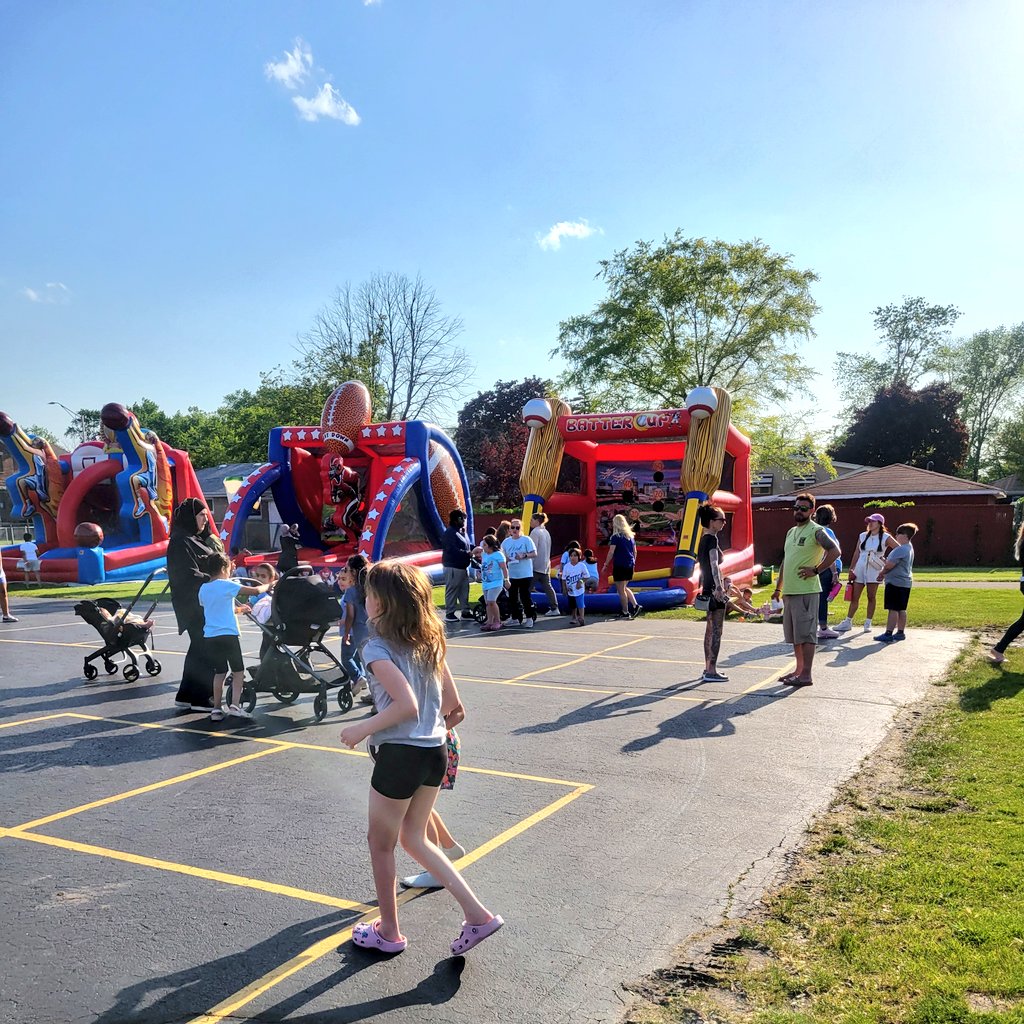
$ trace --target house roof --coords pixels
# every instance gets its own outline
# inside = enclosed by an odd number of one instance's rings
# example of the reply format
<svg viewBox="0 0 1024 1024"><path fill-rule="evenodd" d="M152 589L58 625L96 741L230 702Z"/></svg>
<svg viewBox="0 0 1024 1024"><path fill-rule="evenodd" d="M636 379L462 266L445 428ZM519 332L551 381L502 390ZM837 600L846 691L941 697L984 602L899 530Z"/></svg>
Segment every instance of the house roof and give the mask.
<svg viewBox="0 0 1024 1024"><path fill-rule="evenodd" d="M820 499L898 497L934 495L943 496L975 496L990 495L998 498L1005 497L1003 490L995 485L980 483L904 464L898 463L878 468L866 468L786 494L766 496L752 499L754 504L770 504L776 501L790 500L794 494L805 491Z"/></svg>
<svg viewBox="0 0 1024 1024"><path fill-rule="evenodd" d="M219 497L225 496L224 480L232 478L243 479L259 467L262 463L251 462L224 464L204 469L196 470L196 475L204 496L210 497L215 495Z"/></svg>
<svg viewBox="0 0 1024 1024"><path fill-rule="evenodd" d="M1020 495L1024 494L1024 482L1018 474L1012 474L1011 475L995 481L991 481L989 486L1001 489L1008 495Z"/></svg>

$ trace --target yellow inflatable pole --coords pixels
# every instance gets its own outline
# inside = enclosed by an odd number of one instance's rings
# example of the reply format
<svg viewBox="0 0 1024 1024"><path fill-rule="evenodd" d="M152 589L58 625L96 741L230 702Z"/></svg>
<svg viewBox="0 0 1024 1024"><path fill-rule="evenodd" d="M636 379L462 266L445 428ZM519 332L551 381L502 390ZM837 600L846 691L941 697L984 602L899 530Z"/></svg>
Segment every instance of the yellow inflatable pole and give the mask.
<svg viewBox="0 0 1024 1024"><path fill-rule="evenodd" d="M524 500L522 519L524 534L528 534L532 517L541 511L556 487L564 449L564 442L558 427L558 417L571 414L571 408L559 398L548 400L537 398L527 402L523 410L523 418L530 431L520 477L520 486Z"/></svg>
<svg viewBox="0 0 1024 1024"><path fill-rule="evenodd" d="M677 549L673 564L672 577L688 579L693 574L701 531L698 516L698 507L712 496L720 484L731 415L731 396L722 388L694 388L687 397L686 405L691 415L681 477L682 488L686 491L679 525Z"/></svg>

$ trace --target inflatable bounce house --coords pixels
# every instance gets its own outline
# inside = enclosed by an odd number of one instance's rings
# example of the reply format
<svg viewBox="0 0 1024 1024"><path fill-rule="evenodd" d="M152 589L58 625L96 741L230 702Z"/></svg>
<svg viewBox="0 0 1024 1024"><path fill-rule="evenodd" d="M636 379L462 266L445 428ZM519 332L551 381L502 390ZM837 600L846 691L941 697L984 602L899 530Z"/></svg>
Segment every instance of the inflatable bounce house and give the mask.
<svg viewBox="0 0 1024 1024"><path fill-rule="evenodd" d="M40 575L43 582L76 582L85 584L143 579L164 565L172 507L187 497L203 497L188 455L165 444L155 433L140 426L136 415L118 403L108 403L101 411L102 439L83 442L68 455L58 457L47 440L25 432L5 413L0 412L0 440L13 457L17 471L4 481L13 501L14 516L24 521L39 547L41 566ZM5 573L13 580L25 578L17 563L23 555L17 546L0 549Z"/></svg>
<svg viewBox="0 0 1024 1024"><path fill-rule="evenodd" d="M243 481L225 514L220 535L227 549L244 547L244 525L261 496L269 490L284 523L298 523L301 542L297 557L317 568L325 579L337 574L350 554L361 553L373 562L388 556L420 565L434 579L441 575L439 545L451 511L459 507L467 512L467 530L472 537L473 524L468 481L455 445L439 427L417 420L371 423L371 397L362 382L350 381L339 386L327 400L318 426L276 427L270 431L268 461Z"/></svg>
<svg viewBox="0 0 1024 1024"><path fill-rule="evenodd" d="M532 399L522 411L530 432L520 480L524 500L523 525L542 509L552 516L577 520L573 533L584 547L594 549L599 566L604 564L613 516L623 514L632 526L637 546L637 563L632 587L641 606L654 610L689 604L701 586L695 559L701 531L696 513L701 503L710 499L724 510L728 521L719 538L723 551L722 571L736 582L751 580L755 572L750 495L750 441L731 424L731 398L720 388L695 388L687 397L686 408L624 413L574 415L563 400ZM618 611L619 599L614 590L587 597L587 609Z"/></svg>

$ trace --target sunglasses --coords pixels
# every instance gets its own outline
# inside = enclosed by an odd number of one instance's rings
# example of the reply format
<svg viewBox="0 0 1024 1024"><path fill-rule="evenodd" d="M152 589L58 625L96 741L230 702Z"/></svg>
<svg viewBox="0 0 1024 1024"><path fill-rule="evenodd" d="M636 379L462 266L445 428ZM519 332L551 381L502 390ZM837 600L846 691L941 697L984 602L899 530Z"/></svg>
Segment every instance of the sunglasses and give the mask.
<svg viewBox="0 0 1024 1024"><path fill-rule="evenodd" d="M811 506L801 505L794 505L792 510L797 511L809 512L813 509Z"/></svg>

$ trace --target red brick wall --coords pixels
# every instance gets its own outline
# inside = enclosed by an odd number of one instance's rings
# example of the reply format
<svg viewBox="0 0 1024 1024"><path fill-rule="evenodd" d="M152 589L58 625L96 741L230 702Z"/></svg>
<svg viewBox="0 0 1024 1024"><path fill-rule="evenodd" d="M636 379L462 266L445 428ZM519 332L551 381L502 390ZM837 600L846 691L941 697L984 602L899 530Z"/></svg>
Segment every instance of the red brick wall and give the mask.
<svg viewBox="0 0 1024 1024"><path fill-rule="evenodd" d="M915 564L922 565L1002 566L1014 564L1012 556L1012 528L1013 506L1005 504L958 504L923 499L913 507L881 509L890 532L902 522L915 522L920 530L914 540ZM791 505L781 506L754 506L753 515L756 560L767 565L777 565L782 561L785 533L794 524ZM839 523L833 529L839 539L845 565L863 527L863 519L871 510L864 510L862 498L845 503L837 499L830 502L836 509Z"/></svg>

